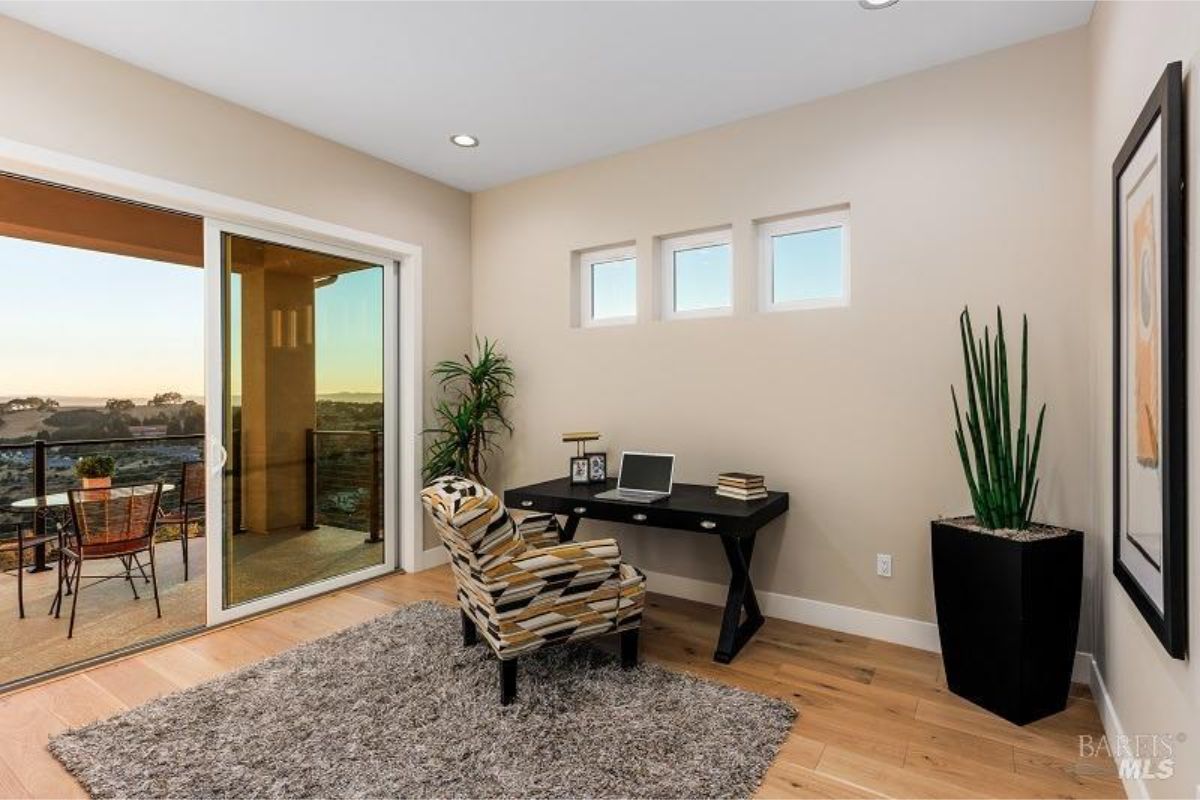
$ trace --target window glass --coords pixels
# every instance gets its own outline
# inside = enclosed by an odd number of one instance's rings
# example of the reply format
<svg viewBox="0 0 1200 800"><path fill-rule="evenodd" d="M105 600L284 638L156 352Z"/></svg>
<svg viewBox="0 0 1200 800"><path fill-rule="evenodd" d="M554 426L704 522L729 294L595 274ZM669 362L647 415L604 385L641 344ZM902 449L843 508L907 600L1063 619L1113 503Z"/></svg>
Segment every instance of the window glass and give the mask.
<svg viewBox="0 0 1200 800"><path fill-rule="evenodd" d="M836 226L822 229L772 236L772 303L783 303L836 298L843 295L843 227Z"/></svg>
<svg viewBox="0 0 1200 800"><path fill-rule="evenodd" d="M677 250L673 254L674 311L684 312L728 307L732 305L731 290L731 246L727 244L717 244L708 246Z"/></svg>
<svg viewBox="0 0 1200 800"><path fill-rule="evenodd" d="M591 267L591 319L600 320L632 317L636 315L636 259L632 258L614 260L594 263Z"/></svg>

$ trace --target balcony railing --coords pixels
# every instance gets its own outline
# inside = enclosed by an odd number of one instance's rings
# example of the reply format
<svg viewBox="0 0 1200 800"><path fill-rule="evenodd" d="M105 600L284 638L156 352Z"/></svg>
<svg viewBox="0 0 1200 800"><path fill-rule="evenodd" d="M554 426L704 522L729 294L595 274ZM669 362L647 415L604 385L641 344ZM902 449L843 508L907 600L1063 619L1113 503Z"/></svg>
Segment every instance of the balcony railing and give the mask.
<svg viewBox="0 0 1200 800"><path fill-rule="evenodd" d="M75 460L83 455L109 453L117 460L117 483L162 482L179 483L183 462L203 461L203 433L144 437L126 437L99 439L45 440L0 445L0 530L29 523L29 512L11 509L11 503L23 498L65 491L80 485L73 471ZM329 430L306 430L306 459L305 526L310 529L325 525L364 532L371 543L382 539L383 499L382 484L383 464L381 431ZM231 506L241 528L240 440L235 430L234 455L230 468L232 489ZM46 532L46 519L39 513L32 521L35 535ZM35 568L44 568L46 556L44 545L35 552ZM168 506L176 502L167 498Z"/></svg>
<svg viewBox="0 0 1200 800"><path fill-rule="evenodd" d="M27 443L0 444L0 526L6 529L29 523L29 512L12 509L10 504L19 499L61 492L78 487L79 482L74 473L75 460L85 454L110 454L117 458L117 483L162 482L179 483L183 462L203 460L203 434L182 434L147 437L124 437L97 439L51 440L37 439ZM47 521L43 515L35 514L32 521L35 536L45 534ZM35 569L44 569L46 557L45 546L40 546L35 553Z"/></svg>
<svg viewBox="0 0 1200 800"><path fill-rule="evenodd" d="M382 431L320 430L308 429L306 441L306 526L310 529L322 524L366 532L369 543L381 540L383 507L382 486Z"/></svg>

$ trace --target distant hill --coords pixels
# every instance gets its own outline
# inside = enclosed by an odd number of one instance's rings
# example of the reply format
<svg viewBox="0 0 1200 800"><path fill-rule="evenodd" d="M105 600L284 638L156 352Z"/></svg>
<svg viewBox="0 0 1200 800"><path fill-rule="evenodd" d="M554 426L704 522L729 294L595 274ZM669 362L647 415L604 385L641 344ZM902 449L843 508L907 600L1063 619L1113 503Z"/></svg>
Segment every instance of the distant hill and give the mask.
<svg viewBox="0 0 1200 800"><path fill-rule="evenodd" d="M324 401L354 403L371 403L382 402L383 398L382 394L376 393L338 392L339 393L317 394L317 401Z"/></svg>
<svg viewBox="0 0 1200 800"><path fill-rule="evenodd" d="M62 398L60 408L50 411L25 410L7 413L0 417L0 441L23 442L31 440L42 430L49 430L55 438L104 438L129 435L127 427L145 425L171 425L173 433L203 432L203 411L192 405L147 406L143 403L121 412L121 423L115 427L109 422L110 416L103 408L103 401L96 405L76 404L68 405L65 401L69 398ZM172 425L172 420L178 420L178 425Z"/></svg>
<svg viewBox="0 0 1200 800"><path fill-rule="evenodd" d="M382 395L378 393L355 392L338 392L317 395L317 399L338 402L365 403L382 402ZM104 408L108 398L83 396L67 396L57 395L47 398L58 401L62 408ZM34 396L46 396L35 393L28 394L16 394L0 395L0 404L17 397ZM183 400L189 400L203 404L204 399L203 395L183 395ZM149 398L131 397L137 406L143 406L148 402Z"/></svg>
<svg viewBox="0 0 1200 800"><path fill-rule="evenodd" d="M66 396L60 395L50 396L34 393L0 395L0 404L18 397L35 396L56 400L64 408L104 408L108 398L83 396ZM183 395L183 400L191 400L202 404L204 400L203 395ZM143 406L148 402L149 398L130 397L136 405Z"/></svg>

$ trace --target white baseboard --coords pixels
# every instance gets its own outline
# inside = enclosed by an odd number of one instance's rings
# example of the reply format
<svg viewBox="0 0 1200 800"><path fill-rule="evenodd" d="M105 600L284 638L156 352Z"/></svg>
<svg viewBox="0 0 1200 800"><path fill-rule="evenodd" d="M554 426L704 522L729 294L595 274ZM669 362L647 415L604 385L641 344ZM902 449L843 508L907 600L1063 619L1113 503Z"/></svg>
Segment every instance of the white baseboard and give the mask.
<svg viewBox="0 0 1200 800"><path fill-rule="evenodd" d="M1092 685L1092 672L1094 668L1094 662L1092 654L1077 650L1072 675L1072 682L1090 685Z"/></svg>
<svg viewBox="0 0 1200 800"><path fill-rule="evenodd" d="M937 626L933 623L767 591L756 591L757 597L764 615L900 644L929 651L940 651ZM727 592L726 585L662 573L647 571L647 587L650 591L719 606L724 606Z"/></svg>
<svg viewBox="0 0 1200 800"><path fill-rule="evenodd" d="M894 643L933 652L941 652L936 623L767 591L758 591L757 595L763 615ZM718 606L724 606L727 591L726 585L662 573L647 571L647 587L650 591ZM1081 683L1090 683L1093 660L1090 654L1077 651L1071 680Z"/></svg>
<svg viewBox="0 0 1200 800"><path fill-rule="evenodd" d="M1106 737L1111 747L1114 743L1124 741L1124 730L1097 664L1089 655L1089 681L1092 692L1102 723ZM1151 797L1144 779L1137 777L1121 777L1126 796L1132 800L1147 800Z"/></svg>
<svg viewBox="0 0 1200 800"><path fill-rule="evenodd" d="M439 546L424 550L421 556L420 563L420 570L425 570L433 568L449 562L449 554L444 546Z"/></svg>

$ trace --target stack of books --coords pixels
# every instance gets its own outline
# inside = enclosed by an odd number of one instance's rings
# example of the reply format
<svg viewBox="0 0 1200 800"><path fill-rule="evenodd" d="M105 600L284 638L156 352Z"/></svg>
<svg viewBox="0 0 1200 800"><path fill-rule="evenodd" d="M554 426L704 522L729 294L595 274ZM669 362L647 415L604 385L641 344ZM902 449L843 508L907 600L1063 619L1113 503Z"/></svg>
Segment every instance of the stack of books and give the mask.
<svg viewBox="0 0 1200 800"><path fill-rule="evenodd" d="M719 473L716 495L746 501L767 498L767 493L763 476L739 472Z"/></svg>

